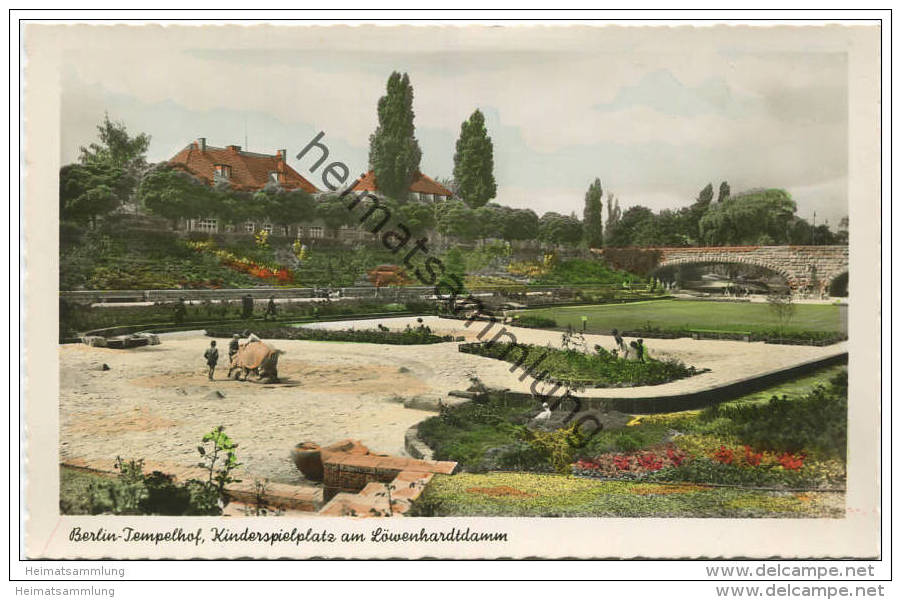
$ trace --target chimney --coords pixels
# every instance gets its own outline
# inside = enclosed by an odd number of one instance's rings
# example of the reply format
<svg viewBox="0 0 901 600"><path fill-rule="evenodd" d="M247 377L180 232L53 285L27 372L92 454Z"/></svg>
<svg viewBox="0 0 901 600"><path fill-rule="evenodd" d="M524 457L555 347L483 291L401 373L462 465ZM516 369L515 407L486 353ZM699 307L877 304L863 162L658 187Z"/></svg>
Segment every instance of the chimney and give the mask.
<svg viewBox="0 0 901 600"><path fill-rule="evenodd" d="M197 145L201 152L206 150L206 138L202 137L199 137L197 141Z"/></svg>
<svg viewBox="0 0 901 600"><path fill-rule="evenodd" d="M235 153L237 153L241 151L241 146L235 145L228 145L227 149Z"/></svg>
<svg viewBox="0 0 901 600"><path fill-rule="evenodd" d="M286 181L286 173L287 163L286 161L287 153L286 149L281 149L277 151L278 160L277 165L277 176L278 182L284 184Z"/></svg>

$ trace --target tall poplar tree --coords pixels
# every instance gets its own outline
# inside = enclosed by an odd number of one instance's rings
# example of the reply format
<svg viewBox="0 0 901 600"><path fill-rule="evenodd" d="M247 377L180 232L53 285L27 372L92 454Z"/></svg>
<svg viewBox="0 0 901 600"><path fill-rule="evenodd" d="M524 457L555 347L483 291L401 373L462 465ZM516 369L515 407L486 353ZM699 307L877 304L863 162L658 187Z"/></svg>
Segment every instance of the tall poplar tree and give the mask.
<svg viewBox="0 0 901 600"><path fill-rule="evenodd" d="M612 193L608 192L607 203L607 216L606 225L604 229L606 233L606 237L609 245L609 240L612 234L615 230L620 220L622 214L618 200Z"/></svg>
<svg viewBox="0 0 901 600"><path fill-rule="evenodd" d="M414 133L413 91L408 75L393 72L387 82L387 92L378 102L378 127L370 137L369 165L374 172L378 189L386 196L406 200L410 183L419 168L422 153Z"/></svg>
<svg viewBox="0 0 901 600"><path fill-rule="evenodd" d="M470 208L479 208L495 197L497 188L493 172L493 146L491 138L487 134L484 116L477 108L467 121L462 122L460 135L456 143L456 151L454 157L454 176L460 195Z"/></svg>
<svg viewBox="0 0 901 600"><path fill-rule="evenodd" d="M730 197L731 191L730 187L727 181L723 181L720 185L717 199L717 203L721 203Z"/></svg>
<svg viewBox="0 0 901 600"><path fill-rule="evenodd" d="M585 195L585 204L583 212L583 219L585 240L589 248L600 248L603 244L603 230L602 213L603 209L602 202L603 192L599 178L596 178L587 191Z"/></svg>

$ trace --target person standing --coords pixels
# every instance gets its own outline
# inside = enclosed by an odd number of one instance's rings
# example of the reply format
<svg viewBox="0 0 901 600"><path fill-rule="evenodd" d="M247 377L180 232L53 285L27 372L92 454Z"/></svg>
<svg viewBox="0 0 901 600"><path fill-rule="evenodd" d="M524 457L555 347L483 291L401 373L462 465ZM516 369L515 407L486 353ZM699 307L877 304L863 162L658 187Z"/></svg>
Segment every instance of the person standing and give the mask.
<svg viewBox="0 0 901 600"><path fill-rule="evenodd" d="M185 301L184 297L180 297L176 305L174 317L175 323L180 324L184 322L186 315L186 310Z"/></svg>
<svg viewBox="0 0 901 600"><path fill-rule="evenodd" d="M275 298L274 296L270 296L265 315L264 316L264 320L269 320L270 316L273 320L277 318L276 311L277 311L276 307Z"/></svg>
<svg viewBox="0 0 901 600"><path fill-rule="evenodd" d="M645 353L646 349L644 345L643 339L638 339L636 344L637 358L638 362L645 363Z"/></svg>
<svg viewBox="0 0 901 600"><path fill-rule="evenodd" d="M216 347L216 341L212 340L209 348L205 351L204 356L207 362L208 368L208 380L212 381L214 377L214 372L218 362L218 350Z"/></svg>
<svg viewBox="0 0 901 600"><path fill-rule="evenodd" d="M622 352L624 357L625 357L627 353L627 349L623 339L618 330L615 327L612 332L617 348Z"/></svg>
<svg viewBox="0 0 901 600"><path fill-rule="evenodd" d="M229 347L229 357L230 363L234 357L237 353L239 349L239 341L240 337L238 333L234 334L230 342Z"/></svg>

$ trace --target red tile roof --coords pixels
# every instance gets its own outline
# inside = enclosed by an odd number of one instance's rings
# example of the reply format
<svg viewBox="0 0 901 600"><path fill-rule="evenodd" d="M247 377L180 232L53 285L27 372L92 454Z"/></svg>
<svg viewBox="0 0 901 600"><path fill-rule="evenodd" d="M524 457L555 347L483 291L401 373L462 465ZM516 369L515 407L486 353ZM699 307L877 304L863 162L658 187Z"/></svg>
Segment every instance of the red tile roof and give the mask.
<svg viewBox="0 0 901 600"><path fill-rule="evenodd" d="M429 177L417 171L409 188L409 191L450 197L454 194L449 190ZM374 171L370 170L366 174L352 189L352 191L376 191L378 190Z"/></svg>
<svg viewBox="0 0 901 600"><path fill-rule="evenodd" d="M310 193L315 193L319 190L287 164L281 153L271 155L242 151L239 146L229 146L225 148L212 147L201 142L192 142L167 162L186 171L210 184L215 181L215 165L227 165L231 171L229 182L234 189L247 191L262 189L270 181L270 173L277 172L280 184L287 189L302 189Z"/></svg>

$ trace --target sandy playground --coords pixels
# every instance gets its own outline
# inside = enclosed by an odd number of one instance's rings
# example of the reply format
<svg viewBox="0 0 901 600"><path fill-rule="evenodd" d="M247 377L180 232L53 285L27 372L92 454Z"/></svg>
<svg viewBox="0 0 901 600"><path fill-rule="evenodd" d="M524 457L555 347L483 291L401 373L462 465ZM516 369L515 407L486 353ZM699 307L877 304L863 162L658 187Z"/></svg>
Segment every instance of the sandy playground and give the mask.
<svg viewBox="0 0 901 600"><path fill-rule="evenodd" d="M467 389L470 375L477 374L489 386L527 390L530 383L509 372L509 363L457 352L457 342L412 346L273 340L272 345L286 352L279 359L280 384L265 385L227 380L224 352L214 382L207 381L203 353L211 340L200 331L161 335L162 345L125 350L94 348L79 344L60 345L60 458L64 461L108 462L111 469L116 457L143 458L155 468L185 468L197 464L197 446L202 435L221 423L236 442L245 477L267 478L276 482L305 484L288 455L296 442L309 441L325 444L349 437L359 439L374 451L402 455L405 429L435 413L406 408L402 401L413 396L445 396L450 390ZM824 348L681 339L647 341L651 354L677 356L688 364L709 368L710 372L654 388L661 394L681 392L747 376L834 353L841 345ZM462 321L424 317L433 331L475 340L485 323L466 328ZM522 343L559 344L560 333L508 327ZM587 389L584 395L612 397L647 394L649 388ZM337 328L375 328L376 321L341 322L316 325ZM401 329L416 319L396 318L379 321L392 329ZM586 336L588 343L613 347L612 337Z"/></svg>

